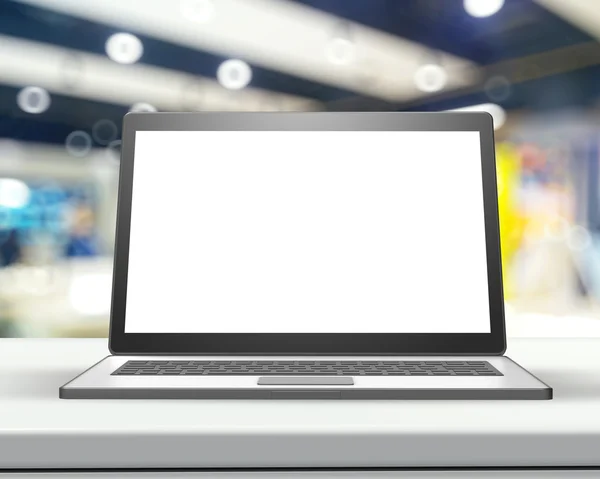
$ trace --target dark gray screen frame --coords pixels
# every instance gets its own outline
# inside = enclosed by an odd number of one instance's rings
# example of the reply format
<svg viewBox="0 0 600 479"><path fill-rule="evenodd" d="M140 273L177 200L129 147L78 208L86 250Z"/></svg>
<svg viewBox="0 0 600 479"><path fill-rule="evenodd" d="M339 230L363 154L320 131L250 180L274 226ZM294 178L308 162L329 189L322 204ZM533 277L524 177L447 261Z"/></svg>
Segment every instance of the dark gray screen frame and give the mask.
<svg viewBox="0 0 600 479"><path fill-rule="evenodd" d="M500 248L494 138L492 117L486 113L445 112L441 113L402 113L394 112L342 113L320 112L284 113L129 113L124 117L120 172L109 345L112 354L267 355L287 354L300 355L472 355L482 354L499 355L505 353L506 341ZM131 207L134 166L135 132L152 130L159 131L478 131L481 139L482 180L484 204L491 333L296 333L125 333L126 301ZM448 310L448 321L461 312Z"/></svg>

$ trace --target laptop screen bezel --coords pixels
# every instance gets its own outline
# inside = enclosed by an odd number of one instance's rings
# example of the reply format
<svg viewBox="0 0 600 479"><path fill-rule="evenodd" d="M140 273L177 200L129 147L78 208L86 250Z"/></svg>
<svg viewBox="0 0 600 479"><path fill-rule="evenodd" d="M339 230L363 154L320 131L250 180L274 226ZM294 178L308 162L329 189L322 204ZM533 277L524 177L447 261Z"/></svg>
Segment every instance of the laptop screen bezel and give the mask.
<svg viewBox="0 0 600 479"><path fill-rule="evenodd" d="M476 112L406 113L394 112L377 113L321 112L265 113L208 113L129 113L124 117L118 197L112 299L109 340L109 349L113 354L218 355L432 355L499 355L505 352L506 342L499 231L497 187L493 125L492 117L488 113ZM125 326L129 244L136 131L475 131L480 133L490 321L491 333L223 333L125 333ZM448 321L461 311L448 311Z"/></svg>

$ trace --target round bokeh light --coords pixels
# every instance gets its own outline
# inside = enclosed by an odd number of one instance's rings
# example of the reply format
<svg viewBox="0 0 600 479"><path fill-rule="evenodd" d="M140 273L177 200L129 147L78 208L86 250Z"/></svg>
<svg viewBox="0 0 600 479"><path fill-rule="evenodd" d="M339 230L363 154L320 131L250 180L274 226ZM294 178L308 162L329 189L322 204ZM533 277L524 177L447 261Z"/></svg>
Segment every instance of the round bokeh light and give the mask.
<svg viewBox="0 0 600 479"><path fill-rule="evenodd" d="M118 137L118 128L116 124L110 120L103 119L98 121L93 125L92 130L92 137L98 144L103 145L107 145Z"/></svg>
<svg viewBox="0 0 600 479"><path fill-rule="evenodd" d="M69 134L66 139L65 144L67 150L70 155L81 158L86 156L90 153L92 146L92 139L89 134L84 131L76 130Z"/></svg>
<svg viewBox="0 0 600 479"><path fill-rule="evenodd" d="M511 84L508 79L502 76L494 76L487 80L484 87L486 93L489 98L495 102L502 102L508 99L510 96L512 88Z"/></svg>
<svg viewBox="0 0 600 479"><path fill-rule="evenodd" d="M418 89L424 92L431 93L441 91L446 86L447 80L447 75L446 71L442 66L435 64L427 64L418 68L415 73L414 80Z"/></svg>
<svg viewBox="0 0 600 479"><path fill-rule="evenodd" d="M464 0L464 8L468 14L472 16L477 18L488 17L500 11L504 4L506 0Z"/></svg>
<svg viewBox="0 0 600 479"><path fill-rule="evenodd" d="M223 62L219 67L217 71L217 78L220 84L227 89L236 90L243 89L250 83L252 76L252 71L250 66L244 61L237 59L231 59Z"/></svg>
<svg viewBox="0 0 600 479"><path fill-rule="evenodd" d="M115 140L111 142L110 142L108 146L106 151L107 155L110 160L118 163L120 161L121 149L122 141L120 140Z"/></svg>
<svg viewBox="0 0 600 479"><path fill-rule="evenodd" d="M573 251L581 251L585 250L590 247L592 243L592 239L590 234L587 229L580 225L575 225L568 231L567 238L567 244L569 248Z"/></svg>
<svg viewBox="0 0 600 479"><path fill-rule="evenodd" d="M143 53L143 46L141 40L134 35L127 33L117 33L110 36L105 45L106 52L109 58L118 63L125 64L132 64L137 62L141 57Z"/></svg>
<svg viewBox="0 0 600 479"><path fill-rule="evenodd" d="M17 96L17 103L24 112L32 114L41 114L49 108L51 101L50 95L45 89L34 86L29 86L20 90Z"/></svg>

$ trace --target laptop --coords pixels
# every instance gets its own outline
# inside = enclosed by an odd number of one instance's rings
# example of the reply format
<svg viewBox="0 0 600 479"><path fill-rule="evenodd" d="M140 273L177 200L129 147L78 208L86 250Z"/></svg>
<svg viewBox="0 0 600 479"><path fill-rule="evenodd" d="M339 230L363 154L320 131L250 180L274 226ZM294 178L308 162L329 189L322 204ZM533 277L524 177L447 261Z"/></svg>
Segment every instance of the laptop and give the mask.
<svg viewBox="0 0 600 479"><path fill-rule="evenodd" d="M552 388L504 355L506 345L492 116L485 113L309 113L130 113L124 118L109 346L111 354L60 388L60 398L74 399L552 399Z"/></svg>

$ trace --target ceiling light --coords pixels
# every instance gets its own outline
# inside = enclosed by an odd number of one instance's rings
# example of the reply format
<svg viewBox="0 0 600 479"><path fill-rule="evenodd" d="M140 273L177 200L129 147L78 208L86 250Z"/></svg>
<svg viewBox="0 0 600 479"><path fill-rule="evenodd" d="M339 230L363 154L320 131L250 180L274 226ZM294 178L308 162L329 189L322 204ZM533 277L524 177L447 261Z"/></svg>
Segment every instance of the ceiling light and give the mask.
<svg viewBox="0 0 600 479"><path fill-rule="evenodd" d="M499 11L503 6L506 0L464 0L464 7L467 13L472 16L480 18L483 17L487 17L493 15Z"/></svg>
<svg viewBox="0 0 600 479"><path fill-rule="evenodd" d="M22 208L28 204L30 197L30 189L23 181L15 179L0 179L0 206L7 208Z"/></svg>
<svg viewBox="0 0 600 479"><path fill-rule="evenodd" d="M141 57L143 53L143 46L138 37L128 33L117 33L110 36L105 45L106 52L109 58L118 63L125 64L132 64L137 62Z"/></svg>
<svg viewBox="0 0 600 479"><path fill-rule="evenodd" d="M451 110L449 111L466 112L487 112L492 116L493 120L494 129L496 130L501 128L505 124L506 120L506 111L500 105L489 103L483 104L466 107Z"/></svg>
<svg viewBox="0 0 600 479"><path fill-rule="evenodd" d="M21 109L27 113L34 114L38 114L44 112L49 108L51 101L49 93L45 89L34 86L28 86L19 91L17 95L17 103Z"/></svg>
<svg viewBox="0 0 600 479"><path fill-rule="evenodd" d="M446 70L441 66L437 64L425 64L418 68L414 76L414 81L418 89L424 92L431 93L437 92L443 89L446 85L448 80Z"/></svg>
<svg viewBox="0 0 600 479"><path fill-rule="evenodd" d="M252 76L252 71L249 65L244 61L236 59L231 59L223 62L219 67L217 71L217 78L220 84L227 89L236 90L242 89L250 83Z"/></svg>

